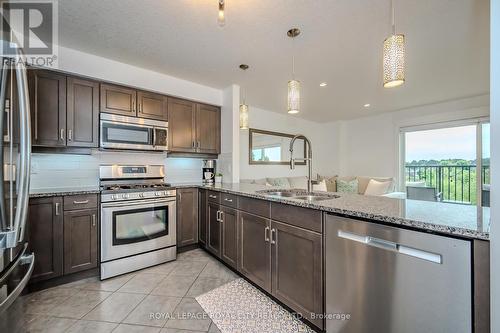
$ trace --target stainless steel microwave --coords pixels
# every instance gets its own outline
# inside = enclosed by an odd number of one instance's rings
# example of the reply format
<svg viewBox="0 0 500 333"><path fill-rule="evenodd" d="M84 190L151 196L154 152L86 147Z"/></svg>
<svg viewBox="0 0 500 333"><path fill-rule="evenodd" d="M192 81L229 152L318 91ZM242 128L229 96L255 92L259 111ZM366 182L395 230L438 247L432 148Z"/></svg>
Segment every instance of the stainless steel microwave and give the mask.
<svg viewBox="0 0 500 333"><path fill-rule="evenodd" d="M108 149L126 149L135 150L158 151L166 151L168 148L168 122L148 119L131 117L110 114L104 113L100 113L100 147Z"/></svg>

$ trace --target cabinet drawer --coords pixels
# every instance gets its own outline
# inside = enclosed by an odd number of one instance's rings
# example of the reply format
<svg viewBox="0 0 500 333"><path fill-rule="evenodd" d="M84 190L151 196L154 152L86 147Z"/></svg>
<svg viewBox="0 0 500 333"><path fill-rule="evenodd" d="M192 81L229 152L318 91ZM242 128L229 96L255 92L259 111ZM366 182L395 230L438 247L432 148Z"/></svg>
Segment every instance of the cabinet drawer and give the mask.
<svg viewBox="0 0 500 333"><path fill-rule="evenodd" d="M236 208L237 206L237 196L232 194L225 193L221 193L221 204L226 206Z"/></svg>
<svg viewBox="0 0 500 333"><path fill-rule="evenodd" d="M270 203L269 201L251 198L239 196L238 201L238 209L244 211L257 215L268 218L270 217Z"/></svg>
<svg viewBox="0 0 500 333"><path fill-rule="evenodd" d="M82 195L73 195L64 197L64 211L71 210L76 210L92 208L96 208L98 203L97 194L86 194Z"/></svg>
<svg viewBox="0 0 500 333"><path fill-rule="evenodd" d="M322 212L318 210L311 209L276 203L271 203L271 219L283 222L303 228L321 233L323 229L322 226Z"/></svg>
<svg viewBox="0 0 500 333"><path fill-rule="evenodd" d="M209 202L220 203L220 201L221 193L213 191L206 191L208 192L207 197Z"/></svg>

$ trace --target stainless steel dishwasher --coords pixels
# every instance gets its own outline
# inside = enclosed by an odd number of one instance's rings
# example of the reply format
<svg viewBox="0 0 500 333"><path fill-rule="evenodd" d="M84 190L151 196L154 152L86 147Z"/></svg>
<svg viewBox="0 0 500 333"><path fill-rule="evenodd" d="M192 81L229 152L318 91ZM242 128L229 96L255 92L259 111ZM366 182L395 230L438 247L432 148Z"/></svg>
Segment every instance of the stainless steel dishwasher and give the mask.
<svg viewBox="0 0 500 333"><path fill-rule="evenodd" d="M382 225L327 214L325 221L326 327L328 333L349 332L361 333L368 332L400 333L427 332L472 332L471 243L467 241Z"/></svg>

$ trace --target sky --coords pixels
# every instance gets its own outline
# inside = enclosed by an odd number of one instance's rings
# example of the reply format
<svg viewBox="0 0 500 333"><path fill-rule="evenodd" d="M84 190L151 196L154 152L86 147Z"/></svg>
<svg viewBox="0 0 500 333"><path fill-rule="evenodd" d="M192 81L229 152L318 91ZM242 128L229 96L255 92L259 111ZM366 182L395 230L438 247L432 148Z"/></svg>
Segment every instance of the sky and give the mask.
<svg viewBox="0 0 500 333"><path fill-rule="evenodd" d="M430 160L455 159L476 160L476 125L465 126L433 130L419 131L406 133L406 162L410 162L414 160ZM483 157L489 157L489 145L490 137L489 124L483 127Z"/></svg>

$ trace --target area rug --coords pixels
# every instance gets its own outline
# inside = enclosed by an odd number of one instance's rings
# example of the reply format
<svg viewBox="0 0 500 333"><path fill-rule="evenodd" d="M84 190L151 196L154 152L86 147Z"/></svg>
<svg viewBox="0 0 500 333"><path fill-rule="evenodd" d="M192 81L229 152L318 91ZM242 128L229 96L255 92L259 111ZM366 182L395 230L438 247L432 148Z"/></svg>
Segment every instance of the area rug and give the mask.
<svg viewBox="0 0 500 333"><path fill-rule="evenodd" d="M294 332L314 333L314 331L295 317L289 312L242 278L232 281L211 291L196 297L197 301L219 329L223 333L296 333Z"/></svg>

